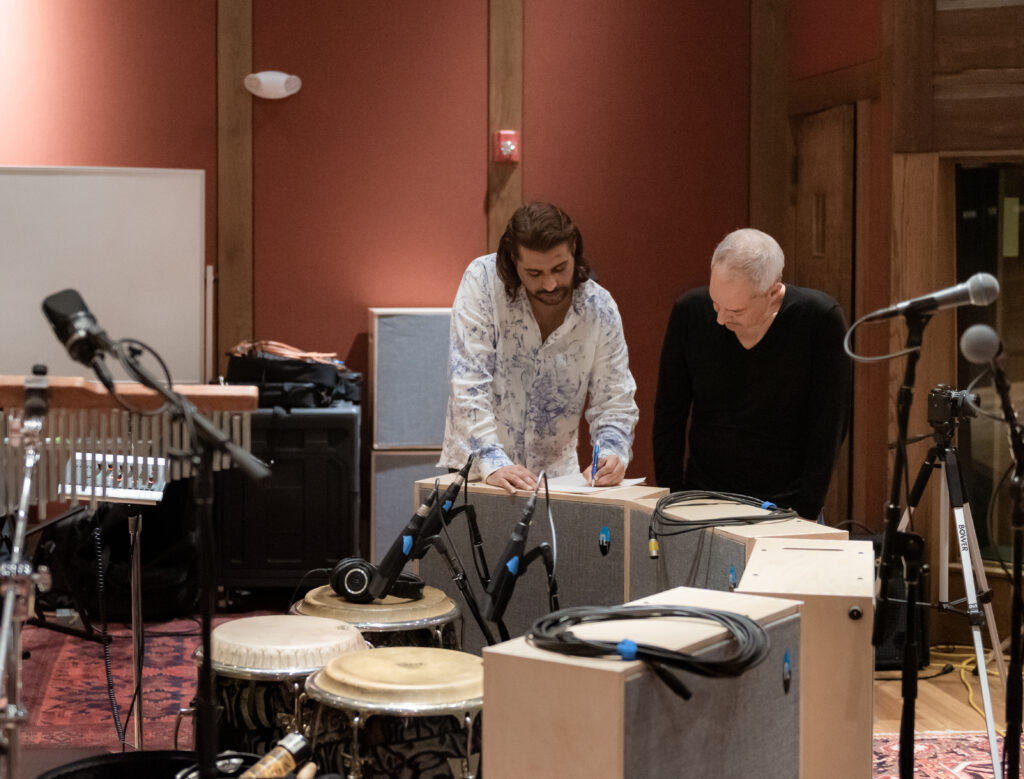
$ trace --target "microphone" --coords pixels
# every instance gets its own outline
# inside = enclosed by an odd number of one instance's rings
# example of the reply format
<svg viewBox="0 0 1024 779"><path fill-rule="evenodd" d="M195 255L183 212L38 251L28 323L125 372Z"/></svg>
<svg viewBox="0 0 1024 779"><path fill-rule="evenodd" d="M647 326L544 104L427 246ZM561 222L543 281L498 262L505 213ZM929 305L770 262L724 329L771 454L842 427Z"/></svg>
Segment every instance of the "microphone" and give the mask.
<svg viewBox="0 0 1024 779"><path fill-rule="evenodd" d="M368 588L370 595L377 600L388 594L407 562L412 559L419 559L426 553L426 547L421 540L438 534L444 513L451 507L462 485L467 479L473 458L471 454L465 465L457 474L440 499L436 488L419 508L401 533L395 540L377 568Z"/></svg>
<svg viewBox="0 0 1024 779"><path fill-rule="evenodd" d="M375 599L383 598L391 589L409 559L413 548L413 544L426 517L435 510L438 492L435 488L417 510L404 529L395 540L384 557L376 568L368 587L369 594Z"/></svg>
<svg viewBox="0 0 1024 779"><path fill-rule="evenodd" d="M938 310L970 304L983 306L991 304L999 295L999 283L995 277L987 273L977 273L970 277L967 281L927 295L914 298L874 312L866 316L864 321L877 321L901 315L907 316L912 315L929 314Z"/></svg>
<svg viewBox="0 0 1024 779"><path fill-rule="evenodd" d="M415 544L410 559L421 559L429 547L428 540L440 532L442 523L454 504L462 485L467 481L473 459L472 453L463 468L458 471L453 480L439 500L434 511L427 516L414 540Z"/></svg>
<svg viewBox="0 0 1024 779"><path fill-rule="evenodd" d="M966 359L973 364L988 365L994 361L1002 351L1002 345L998 334L989 326L985 324L975 324L965 330L960 341L961 352Z"/></svg>
<svg viewBox="0 0 1024 779"><path fill-rule="evenodd" d="M92 368L101 382L111 393L115 392L112 377L103 358L103 352L115 353L115 344L98 325L96 320L77 291L71 289L67 289L50 295L43 301L42 308L58 339L65 347L72 359Z"/></svg>
<svg viewBox="0 0 1024 779"><path fill-rule="evenodd" d="M487 601L485 607L485 617L489 620L497 622L501 621L519 574L531 521L541 482L539 478L534 491L528 500L521 518L513 529L496 569L496 573L487 592Z"/></svg>

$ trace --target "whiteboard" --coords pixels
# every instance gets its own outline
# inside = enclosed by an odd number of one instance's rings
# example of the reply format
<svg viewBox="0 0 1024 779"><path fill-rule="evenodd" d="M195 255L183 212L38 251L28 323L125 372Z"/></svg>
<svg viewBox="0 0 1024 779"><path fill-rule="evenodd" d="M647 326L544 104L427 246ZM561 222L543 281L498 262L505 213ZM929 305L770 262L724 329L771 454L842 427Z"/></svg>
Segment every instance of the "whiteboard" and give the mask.
<svg viewBox="0 0 1024 779"><path fill-rule="evenodd" d="M94 377L90 369L71 360L53 332L41 308L44 298L67 287L78 291L99 324L112 339L135 338L152 347L168 365L175 383L196 383L204 380L204 290L205 238L204 170L80 167L0 167L0 374L28 375L34 363L46 364L50 375ZM114 359L106 358L116 380L127 378Z"/></svg>

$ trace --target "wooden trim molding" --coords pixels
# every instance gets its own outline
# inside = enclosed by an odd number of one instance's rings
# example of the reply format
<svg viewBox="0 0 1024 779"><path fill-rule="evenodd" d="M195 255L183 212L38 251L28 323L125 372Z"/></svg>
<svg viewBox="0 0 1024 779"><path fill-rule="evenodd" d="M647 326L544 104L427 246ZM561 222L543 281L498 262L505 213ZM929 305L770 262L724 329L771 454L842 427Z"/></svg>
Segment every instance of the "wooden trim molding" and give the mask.
<svg viewBox="0 0 1024 779"><path fill-rule="evenodd" d="M494 251L512 213L523 201L522 165L529 153L529 145L524 145L521 162L494 162L491 158L491 139L498 130L519 130L522 144L523 96L523 0L489 0L488 11L488 142L487 191L486 208L488 249Z"/></svg>
<svg viewBox="0 0 1024 779"><path fill-rule="evenodd" d="M218 140L217 163L217 230L216 339L217 369L222 374L226 367L226 352L239 341L254 338L252 117L252 97L243 87L243 79L252 70L252 0L218 0L217 5L217 128Z"/></svg>

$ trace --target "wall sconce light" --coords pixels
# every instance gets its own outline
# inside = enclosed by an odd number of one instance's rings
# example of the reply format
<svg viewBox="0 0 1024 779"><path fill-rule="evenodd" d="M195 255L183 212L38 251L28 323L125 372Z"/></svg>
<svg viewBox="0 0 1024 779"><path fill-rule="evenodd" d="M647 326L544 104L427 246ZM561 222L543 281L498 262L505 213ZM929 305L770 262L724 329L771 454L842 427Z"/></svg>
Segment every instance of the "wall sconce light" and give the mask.
<svg viewBox="0 0 1024 779"><path fill-rule="evenodd" d="M301 90L301 79L297 76L278 71L261 71L263 72L248 74L244 80L244 87L255 96L267 99L280 99L291 95Z"/></svg>

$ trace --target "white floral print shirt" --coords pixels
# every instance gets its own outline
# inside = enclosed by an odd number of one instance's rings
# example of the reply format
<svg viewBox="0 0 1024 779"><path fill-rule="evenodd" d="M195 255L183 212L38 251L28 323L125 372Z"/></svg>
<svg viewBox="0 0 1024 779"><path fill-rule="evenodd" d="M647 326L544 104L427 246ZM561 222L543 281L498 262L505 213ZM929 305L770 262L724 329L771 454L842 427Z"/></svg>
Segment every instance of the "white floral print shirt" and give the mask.
<svg viewBox="0 0 1024 779"><path fill-rule="evenodd" d="M578 426L589 393L586 416L593 442L599 446L600 457L616 454L627 466L631 458L633 434L639 413L634 400L636 386L628 366L628 353L618 309L609 292L590 279L573 291L572 303L562 324L543 341L524 288L520 287L516 298L510 302L496 270L496 254L476 258L465 272L452 308L449 360L450 390L440 467L462 468L471 452L475 457L473 475L482 479L505 465L519 464L538 475L542 469L552 478L582 471L577 458Z"/></svg>

